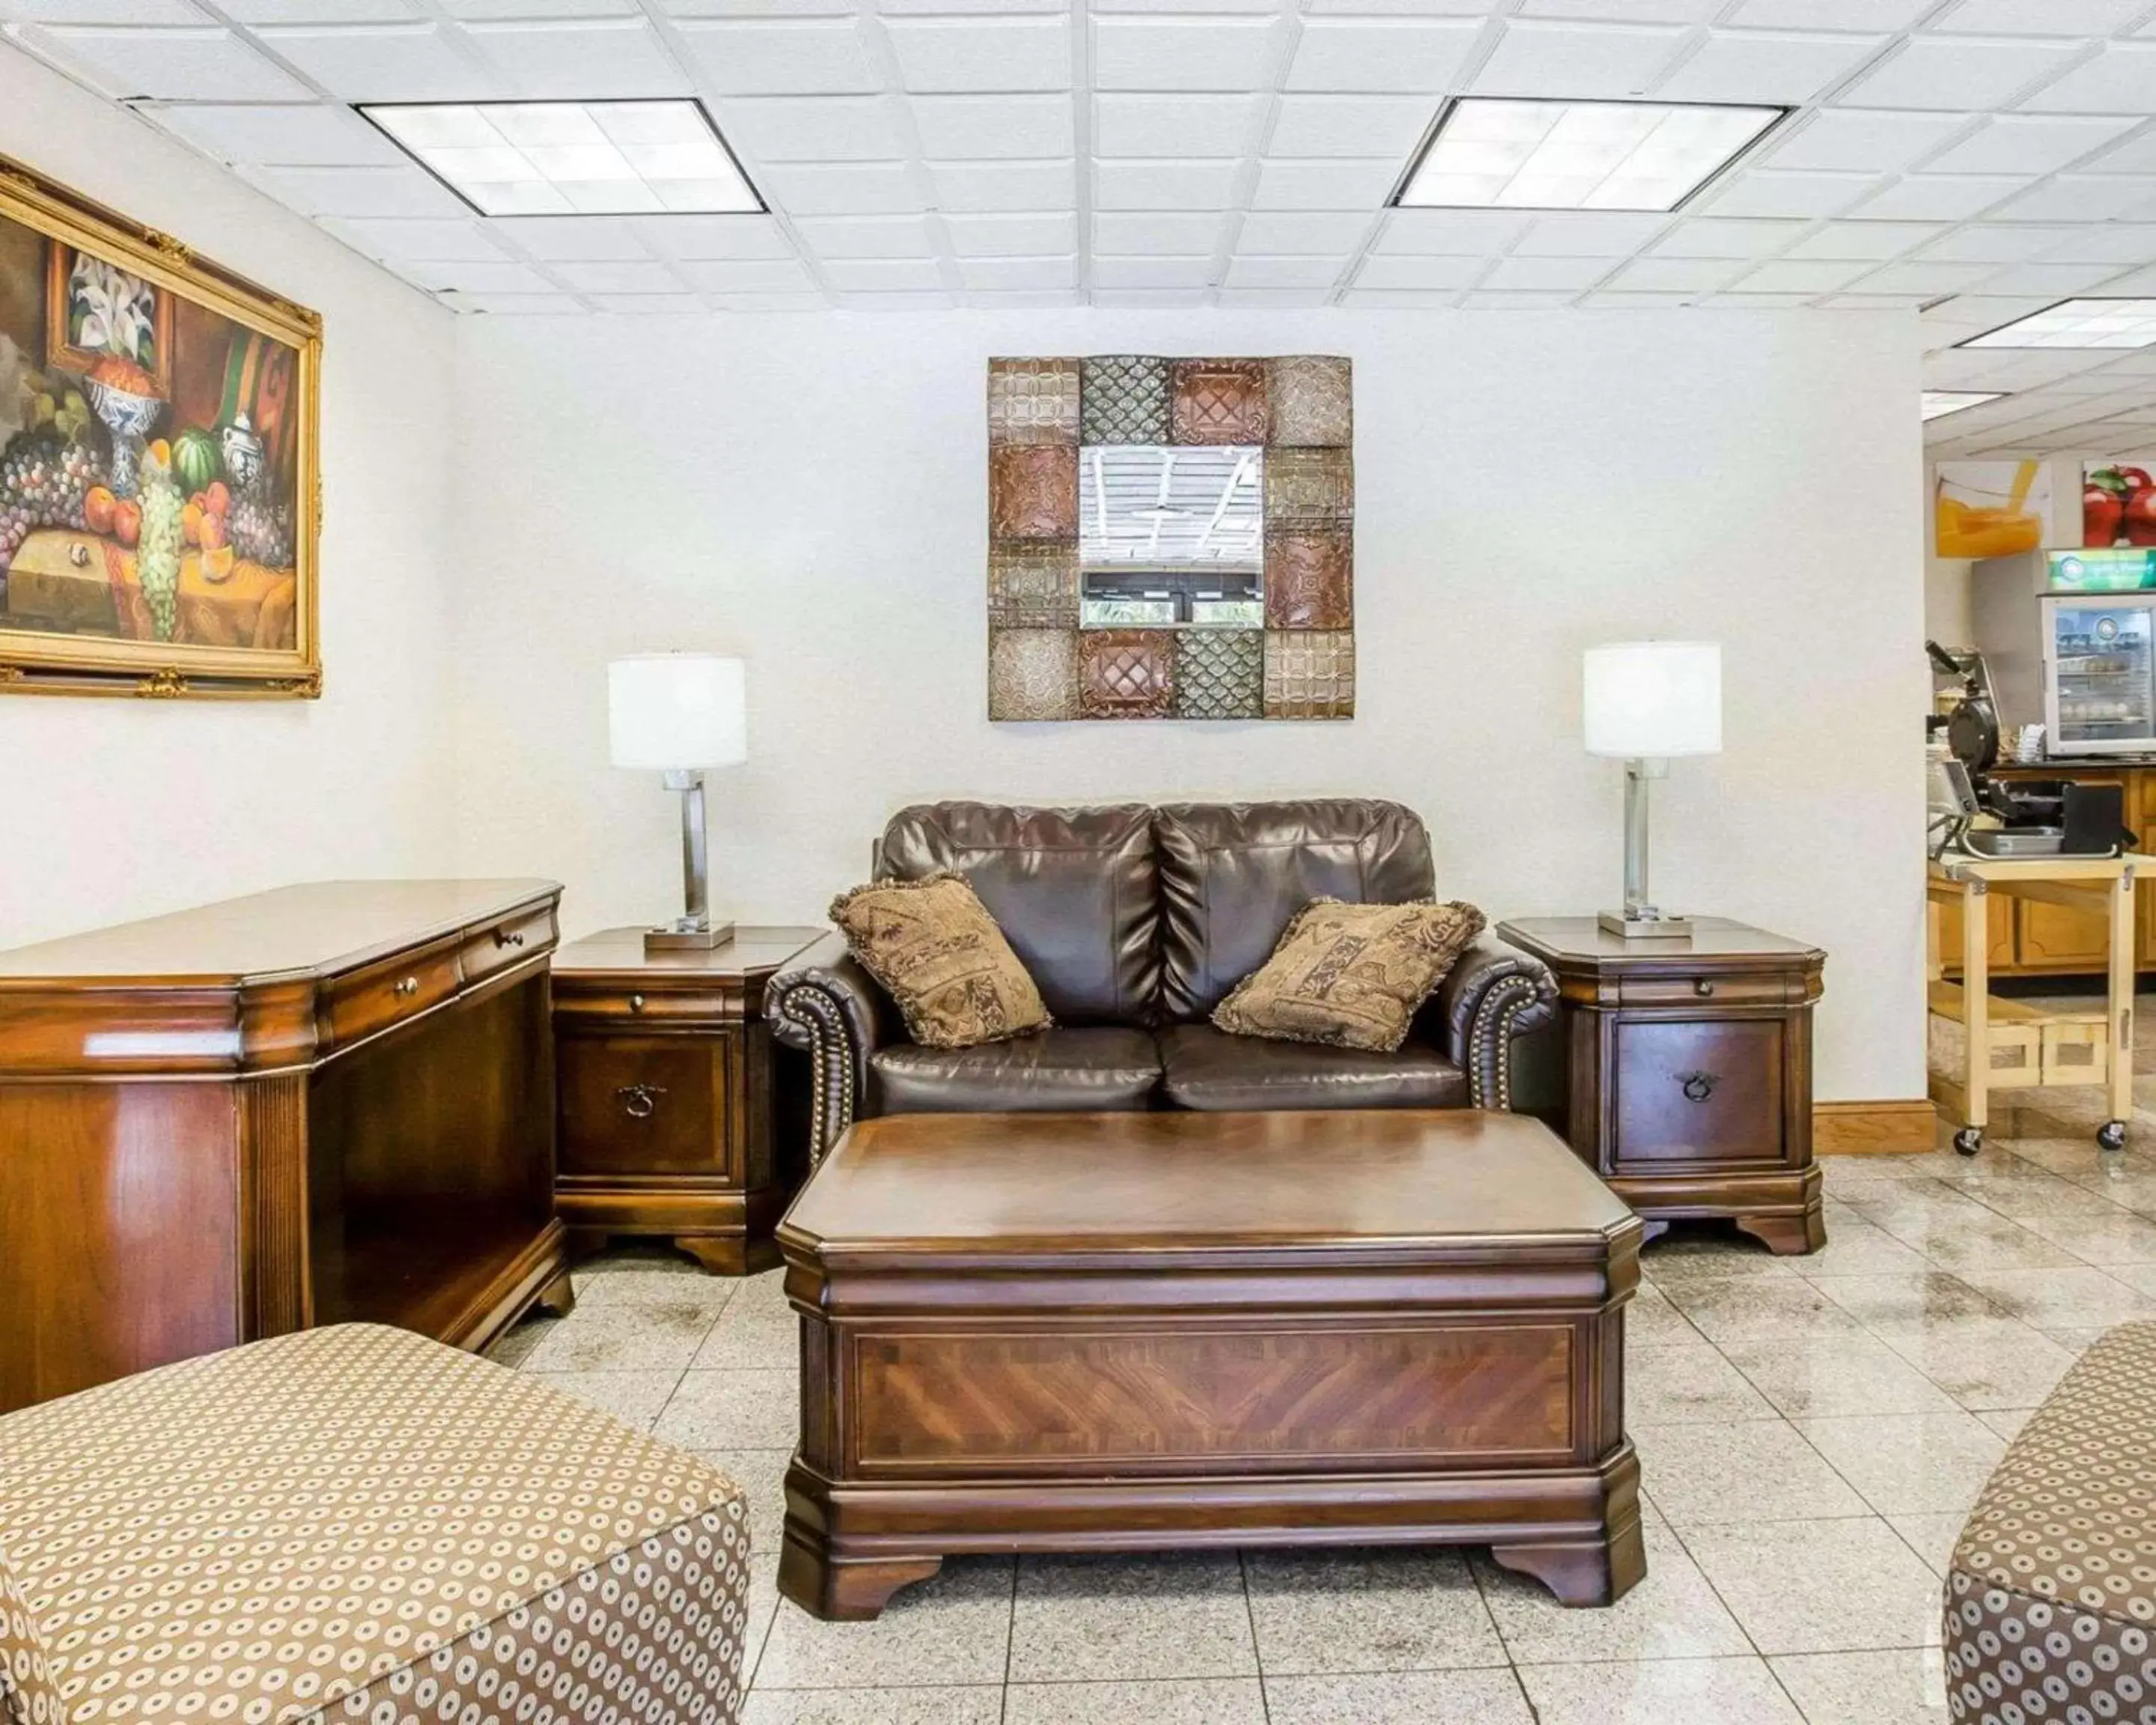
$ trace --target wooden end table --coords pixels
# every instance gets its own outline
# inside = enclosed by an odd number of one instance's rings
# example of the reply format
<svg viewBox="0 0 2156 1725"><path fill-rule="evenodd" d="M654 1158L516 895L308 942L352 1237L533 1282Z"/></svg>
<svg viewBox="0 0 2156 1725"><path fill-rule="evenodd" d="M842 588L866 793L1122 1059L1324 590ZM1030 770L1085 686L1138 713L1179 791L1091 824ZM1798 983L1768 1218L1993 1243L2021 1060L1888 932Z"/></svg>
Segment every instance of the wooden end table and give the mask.
<svg viewBox="0 0 2156 1725"><path fill-rule="evenodd" d="M788 1296L803 1318L801 1444L788 1474L780 1590L821 1618L873 1619L896 1589L934 1574L947 1553L1113 1551L1265 1545L1486 1543L1498 1563L1539 1578L1567 1604L1607 1604L1644 1574L1635 1453L1623 1427L1623 1307L1637 1284L1638 1219L1539 1122L1507 1113L1458 1111L887 1116L853 1126L817 1168L778 1230Z"/></svg>
<svg viewBox="0 0 2156 1725"><path fill-rule="evenodd" d="M1568 1054L1568 1135L1574 1149L1648 1224L1650 1239L1677 1218L1726 1218L1780 1254L1807 1254L1825 1245L1820 1175L1812 1155L1811 1010L1821 991L1825 953L1804 943L1722 918L1697 918L1690 937L1630 941L1601 929L1594 917L1530 918L1500 924L1498 937L1544 960L1559 980Z"/></svg>
<svg viewBox="0 0 2156 1725"><path fill-rule="evenodd" d="M613 1234L665 1236L715 1274L742 1275L777 1263L769 1235L792 1195L793 1179L775 1142L772 1040L762 1017L763 987L771 973L824 932L809 927L743 927L712 951L645 953L640 928L608 930L561 948L552 971L559 1127L555 1204L576 1247L587 1250Z"/></svg>

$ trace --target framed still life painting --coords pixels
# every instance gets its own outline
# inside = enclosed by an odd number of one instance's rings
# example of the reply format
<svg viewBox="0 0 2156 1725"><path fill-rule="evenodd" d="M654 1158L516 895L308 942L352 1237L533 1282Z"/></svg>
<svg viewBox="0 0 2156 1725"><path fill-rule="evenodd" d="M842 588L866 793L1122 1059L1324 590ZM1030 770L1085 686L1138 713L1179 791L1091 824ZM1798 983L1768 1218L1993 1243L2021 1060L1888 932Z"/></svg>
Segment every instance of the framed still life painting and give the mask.
<svg viewBox="0 0 2156 1725"><path fill-rule="evenodd" d="M193 254L182 243L101 208L0 157L0 691L311 697L321 693L317 587L320 318Z"/></svg>

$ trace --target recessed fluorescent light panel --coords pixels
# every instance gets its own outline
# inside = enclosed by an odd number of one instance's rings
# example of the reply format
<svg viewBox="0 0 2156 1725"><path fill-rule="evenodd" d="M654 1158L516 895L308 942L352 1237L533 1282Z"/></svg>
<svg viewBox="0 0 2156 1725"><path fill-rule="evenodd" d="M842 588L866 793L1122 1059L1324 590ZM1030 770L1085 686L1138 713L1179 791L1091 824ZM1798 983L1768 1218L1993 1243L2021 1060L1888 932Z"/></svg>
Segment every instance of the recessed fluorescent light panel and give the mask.
<svg viewBox="0 0 2156 1725"><path fill-rule="evenodd" d="M2156 298L2077 298L2070 299L1962 342L1963 347L2025 348L2097 348L2138 349L2156 342Z"/></svg>
<svg viewBox="0 0 2156 1725"><path fill-rule="evenodd" d="M764 208L700 103L685 100L363 105L359 110L480 213L489 216L598 215L757 213Z"/></svg>
<svg viewBox="0 0 2156 1725"><path fill-rule="evenodd" d="M1460 97L1449 105L1394 202L1401 207L1502 208L1668 212L1684 202L1786 114L1785 108L1626 101L1576 101Z"/></svg>
<svg viewBox="0 0 2156 1725"><path fill-rule="evenodd" d="M1933 391L1922 391L1922 417L1926 422L2003 398L2003 393Z"/></svg>

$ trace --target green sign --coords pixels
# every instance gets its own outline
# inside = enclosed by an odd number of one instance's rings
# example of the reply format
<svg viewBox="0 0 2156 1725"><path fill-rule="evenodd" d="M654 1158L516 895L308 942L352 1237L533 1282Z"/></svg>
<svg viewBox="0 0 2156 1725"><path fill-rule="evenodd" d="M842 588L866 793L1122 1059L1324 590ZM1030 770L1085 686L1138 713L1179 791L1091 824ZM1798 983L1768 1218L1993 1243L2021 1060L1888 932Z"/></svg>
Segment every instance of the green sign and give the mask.
<svg viewBox="0 0 2156 1725"><path fill-rule="evenodd" d="M2055 593L2119 593L2156 590L2156 548L2128 547L2100 548L2046 552L2050 589Z"/></svg>

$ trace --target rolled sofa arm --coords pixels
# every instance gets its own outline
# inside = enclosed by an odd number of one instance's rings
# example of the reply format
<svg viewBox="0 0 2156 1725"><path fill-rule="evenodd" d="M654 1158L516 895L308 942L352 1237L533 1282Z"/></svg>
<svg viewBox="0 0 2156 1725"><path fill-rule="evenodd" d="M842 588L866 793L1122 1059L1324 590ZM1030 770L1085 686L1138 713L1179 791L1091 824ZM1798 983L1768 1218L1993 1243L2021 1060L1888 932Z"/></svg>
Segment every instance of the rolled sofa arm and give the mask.
<svg viewBox="0 0 2156 1725"><path fill-rule="evenodd" d="M897 1037L893 1011L879 986L848 951L844 936L834 931L800 952L767 979L764 996L764 1013L778 1041L811 1054L813 1085L810 1163L814 1167L853 1122L865 1098L869 1057L877 1047Z"/></svg>
<svg viewBox="0 0 2156 1725"><path fill-rule="evenodd" d="M1558 991L1553 974L1539 958L1486 937L1466 952L1440 984L1436 1000L1447 1055L1469 1075L1471 1106L1507 1111L1511 1107L1511 1055L1513 1040L1555 1021Z"/></svg>

